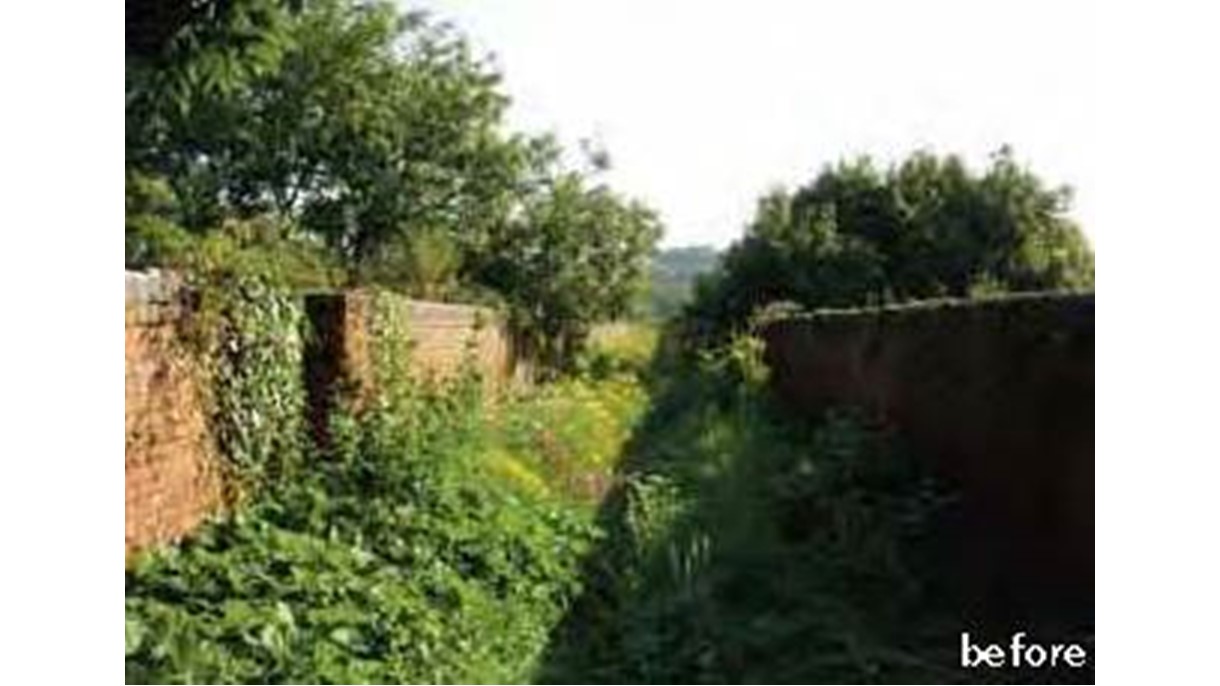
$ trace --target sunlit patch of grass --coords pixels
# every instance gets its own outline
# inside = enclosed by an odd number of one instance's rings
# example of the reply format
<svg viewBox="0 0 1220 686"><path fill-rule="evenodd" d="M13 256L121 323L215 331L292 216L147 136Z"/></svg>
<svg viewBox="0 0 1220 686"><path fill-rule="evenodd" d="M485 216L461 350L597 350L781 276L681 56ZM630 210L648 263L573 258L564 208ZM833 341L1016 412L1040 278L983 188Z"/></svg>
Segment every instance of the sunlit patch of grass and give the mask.
<svg viewBox="0 0 1220 686"><path fill-rule="evenodd" d="M537 471L526 464L521 459L498 447L494 447L485 453L485 463L488 471L492 476L508 483L514 487L524 491L535 497L544 498L551 495L551 489L546 480Z"/></svg>
<svg viewBox="0 0 1220 686"><path fill-rule="evenodd" d="M657 327L639 323L619 323L595 329L592 337L591 350L616 358L642 369L651 361L657 346L659 335Z"/></svg>
<svg viewBox="0 0 1220 686"><path fill-rule="evenodd" d="M649 326L620 324L598 331L582 363L580 372L550 384L533 388L496 409L489 423L490 429L488 461L505 477L531 491L539 491L539 482L549 491L588 504L596 503L610 487L625 447L648 408L649 395L641 378L651 359L657 340L656 330Z"/></svg>
<svg viewBox="0 0 1220 686"><path fill-rule="evenodd" d="M624 377L603 380L569 379L538 389L500 412L492 426L493 459L502 463L512 461L538 478L550 489L579 499L598 498L610 483L620 455L647 403L647 395L638 381Z"/></svg>

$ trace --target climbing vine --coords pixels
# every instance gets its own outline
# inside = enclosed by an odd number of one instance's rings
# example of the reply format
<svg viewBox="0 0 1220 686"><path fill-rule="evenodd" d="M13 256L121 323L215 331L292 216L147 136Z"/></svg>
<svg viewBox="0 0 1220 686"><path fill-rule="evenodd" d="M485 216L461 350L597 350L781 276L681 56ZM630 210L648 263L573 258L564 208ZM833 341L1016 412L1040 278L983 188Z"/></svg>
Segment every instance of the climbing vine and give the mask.
<svg viewBox="0 0 1220 686"><path fill-rule="evenodd" d="M255 262L229 261L224 268L208 251L200 251L187 274L188 291L194 302L193 315L188 320L185 340L192 349L202 377L209 427L223 469L226 498L231 505L274 480L288 475L300 464L306 446L304 382L301 373L306 328L303 303L288 285Z"/></svg>

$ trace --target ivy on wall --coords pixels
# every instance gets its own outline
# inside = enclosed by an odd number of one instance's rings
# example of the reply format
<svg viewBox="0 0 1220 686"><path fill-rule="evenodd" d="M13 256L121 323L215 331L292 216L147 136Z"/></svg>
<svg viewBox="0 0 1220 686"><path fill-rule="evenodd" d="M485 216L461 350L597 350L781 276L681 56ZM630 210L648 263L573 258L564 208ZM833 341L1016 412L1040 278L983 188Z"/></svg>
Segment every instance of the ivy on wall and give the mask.
<svg viewBox="0 0 1220 686"><path fill-rule="evenodd" d="M193 346L203 374L209 426L224 469L226 498L231 504L270 482L293 473L300 465L307 447L305 393L302 370L306 325L302 300L269 277L256 271L195 271L189 281L197 306L190 324L188 340Z"/></svg>

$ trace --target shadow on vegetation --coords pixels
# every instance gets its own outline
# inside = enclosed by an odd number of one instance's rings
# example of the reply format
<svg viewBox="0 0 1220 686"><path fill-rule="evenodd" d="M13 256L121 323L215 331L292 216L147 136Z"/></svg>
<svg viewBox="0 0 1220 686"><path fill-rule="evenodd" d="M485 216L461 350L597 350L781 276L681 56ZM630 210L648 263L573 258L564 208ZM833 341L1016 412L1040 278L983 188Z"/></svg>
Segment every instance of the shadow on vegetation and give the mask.
<svg viewBox="0 0 1220 686"><path fill-rule="evenodd" d="M607 495L597 518L606 536L586 562L582 592L553 633L536 679L545 683L897 683L1022 682L1033 680L1092 683L1092 604L1084 611L990 609L962 580L954 493L928 474L894 435L848 412L832 413L816 424L784 417L768 398L749 351L728 354L718 363L687 364L663 345L642 375L654 400L625 449L615 488ZM1013 631L1027 631L1032 640L1086 642L1090 657L1087 669L1070 671L963 670L959 665L960 633L1005 645Z"/></svg>

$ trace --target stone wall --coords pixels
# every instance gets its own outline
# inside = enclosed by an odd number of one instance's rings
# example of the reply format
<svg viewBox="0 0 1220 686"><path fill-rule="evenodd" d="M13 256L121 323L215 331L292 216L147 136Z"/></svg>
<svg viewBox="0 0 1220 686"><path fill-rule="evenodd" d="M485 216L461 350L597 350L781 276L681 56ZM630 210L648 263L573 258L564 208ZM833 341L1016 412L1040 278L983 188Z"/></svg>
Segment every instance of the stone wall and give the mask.
<svg viewBox="0 0 1220 686"><path fill-rule="evenodd" d="M1094 565L1094 302L1093 294L1006 297L973 302L940 302L880 309L818 313L784 319L765 325L761 331L775 389L789 409L813 417L832 406L856 406L894 428L962 493L960 528L950 531L982 592L1025 600L1092 600Z"/></svg>

